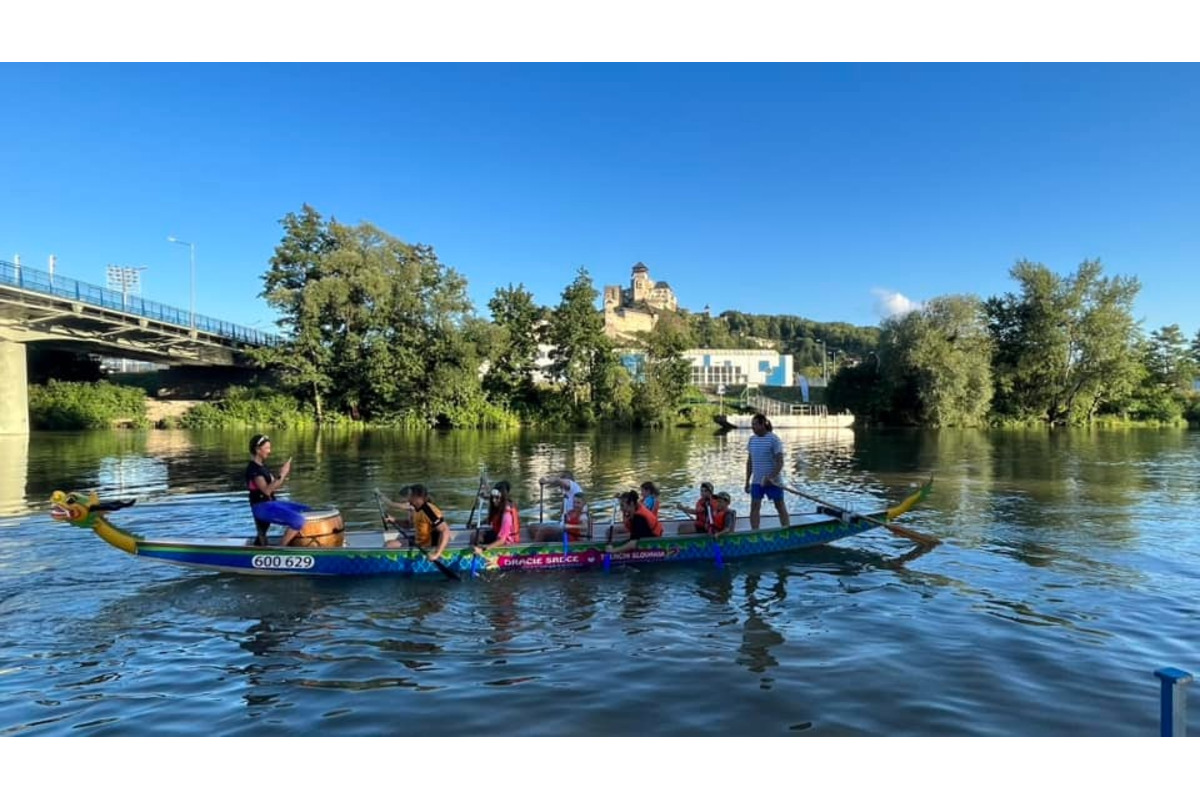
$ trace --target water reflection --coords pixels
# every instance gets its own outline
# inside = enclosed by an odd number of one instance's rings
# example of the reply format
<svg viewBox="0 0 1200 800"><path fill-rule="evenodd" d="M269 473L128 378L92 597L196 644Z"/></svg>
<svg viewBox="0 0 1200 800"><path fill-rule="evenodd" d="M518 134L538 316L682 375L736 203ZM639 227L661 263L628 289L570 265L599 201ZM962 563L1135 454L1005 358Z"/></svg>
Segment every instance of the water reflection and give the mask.
<svg viewBox="0 0 1200 800"><path fill-rule="evenodd" d="M786 599L786 575L778 574L770 576L771 582L764 592L764 597L759 596L760 581L765 577L753 572L746 576L744 593L746 598L745 604L746 618L743 624L742 641L737 662L752 672L761 675L760 689L771 689L771 679L764 675L769 668L776 667L780 664L771 654L770 649L784 643L784 637L769 624L768 620L773 614L772 607Z"/></svg>
<svg viewBox="0 0 1200 800"><path fill-rule="evenodd" d="M238 646L253 655L255 659L238 666L231 666L227 671L241 678L245 685L242 697L247 708L272 705L280 698L282 684L293 668L291 662L298 657L299 647L285 649L301 632L307 630L307 622L314 607L303 603L275 608L263 614L251 624L239 638ZM277 679L271 676L276 672L280 673Z"/></svg>
<svg viewBox="0 0 1200 800"><path fill-rule="evenodd" d="M438 581L262 579L187 573L130 557L45 518L45 498L56 487L141 496L121 518L132 530L175 534L192 526L209 530L247 517L238 475L246 459L244 434L177 431L51 434L0 440L0 508L23 506L37 516L11 516L0 542L0 596L10 668L0 670L9 701L0 711L0 732L12 734L312 733L316 724L331 735L399 732L468 733L786 732L815 725L820 732L958 735L1065 733L1080 718L1105 736L1153 732L1157 708L1142 676L1172 653L1189 654L1197 581L1195 476L1200 470L1200 434L1192 431L872 431L788 441L790 476L849 507L877 507L935 471L935 492L902 523L937 534L946 542L929 554L878 531L806 552L715 565L555 575L492 575L454 585ZM535 514L539 473L573 468L594 500L647 477L662 484L666 502L688 496L702 479L741 489L746 440L699 431L638 433L425 433L271 432L283 456L296 457L295 496L339 505L351 528L379 525L370 489L420 481L431 485L445 511L466 519L482 468L519 486L523 508ZM570 695L571 715L545 713ZM1099 677L1080 695L1078 671Z"/></svg>
<svg viewBox="0 0 1200 800"><path fill-rule="evenodd" d="M731 614L721 625L736 624L740 630L740 641L733 661L760 678L760 689L771 689L772 680L766 673L780 664L771 651L785 642L785 637L770 623L787 598L787 585L790 575L786 568L771 572L749 571L736 573L728 569L715 570L702 575L696 582L697 593L719 607L728 608Z"/></svg>
<svg viewBox="0 0 1200 800"><path fill-rule="evenodd" d="M620 618L639 624L624 627L625 634L632 636L647 632L653 628L653 624L640 624L647 620L652 621L655 616L654 611L657 598L662 590L657 576L636 569L628 576L620 602Z"/></svg>

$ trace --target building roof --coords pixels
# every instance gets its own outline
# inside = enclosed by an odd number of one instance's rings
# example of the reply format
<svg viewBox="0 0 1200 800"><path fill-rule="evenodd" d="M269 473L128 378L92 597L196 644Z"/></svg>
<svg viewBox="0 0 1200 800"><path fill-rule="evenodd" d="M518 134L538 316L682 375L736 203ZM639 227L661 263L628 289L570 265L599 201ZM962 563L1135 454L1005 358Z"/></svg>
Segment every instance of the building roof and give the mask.
<svg viewBox="0 0 1200 800"><path fill-rule="evenodd" d="M655 285L655 289L669 289L671 288L667 282L663 281L658 281Z"/></svg>
<svg viewBox="0 0 1200 800"><path fill-rule="evenodd" d="M643 263L639 261L633 266L632 271L636 273L637 272L649 272L648 267Z"/></svg>

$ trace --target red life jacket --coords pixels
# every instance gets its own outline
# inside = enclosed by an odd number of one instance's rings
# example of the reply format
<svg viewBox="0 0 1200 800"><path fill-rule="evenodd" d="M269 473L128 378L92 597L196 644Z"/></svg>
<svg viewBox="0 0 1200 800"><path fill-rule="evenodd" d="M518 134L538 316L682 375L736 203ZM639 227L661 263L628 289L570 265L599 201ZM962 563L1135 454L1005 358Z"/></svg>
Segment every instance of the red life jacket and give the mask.
<svg viewBox="0 0 1200 800"><path fill-rule="evenodd" d="M651 511L643 506L639 505L634 515L643 517L646 521L655 537L660 537L664 535L664 530L656 515ZM625 519L625 526L627 533L632 533L632 519Z"/></svg>
<svg viewBox="0 0 1200 800"><path fill-rule="evenodd" d="M583 524L582 526L583 512L573 508L566 513L564 520L564 524L567 528L568 539L573 541L581 539L585 533Z"/></svg>
<svg viewBox="0 0 1200 800"><path fill-rule="evenodd" d="M701 499L696 502L695 510L697 530L707 530L708 524L708 508L712 504Z"/></svg>

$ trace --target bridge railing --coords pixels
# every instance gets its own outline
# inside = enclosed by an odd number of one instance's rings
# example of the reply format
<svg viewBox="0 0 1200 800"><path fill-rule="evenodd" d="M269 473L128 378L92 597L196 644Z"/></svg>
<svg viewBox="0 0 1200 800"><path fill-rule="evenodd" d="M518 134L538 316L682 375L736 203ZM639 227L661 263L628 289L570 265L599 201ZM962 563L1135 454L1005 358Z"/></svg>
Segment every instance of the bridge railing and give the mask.
<svg viewBox="0 0 1200 800"><path fill-rule="evenodd" d="M6 261L0 260L0 284L71 300L185 327L191 327L191 314L187 311L82 281ZM281 341L281 337L243 326L201 315L195 315L195 326L197 330L227 338L245 344L257 346L276 345Z"/></svg>

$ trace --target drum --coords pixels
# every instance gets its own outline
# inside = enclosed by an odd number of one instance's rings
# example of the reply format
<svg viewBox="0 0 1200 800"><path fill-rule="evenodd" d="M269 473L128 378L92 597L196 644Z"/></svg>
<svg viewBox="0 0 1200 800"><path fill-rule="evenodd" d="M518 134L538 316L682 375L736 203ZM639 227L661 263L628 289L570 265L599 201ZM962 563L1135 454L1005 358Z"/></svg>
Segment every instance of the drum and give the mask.
<svg viewBox="0 0 1200 800"><path fill-rule="evenodd" d="M312 510L304 512L305 524L301 529L299 535L294 538L291 544L297 547L341 547L344 542L344 523L338 508Z"/></svg>

